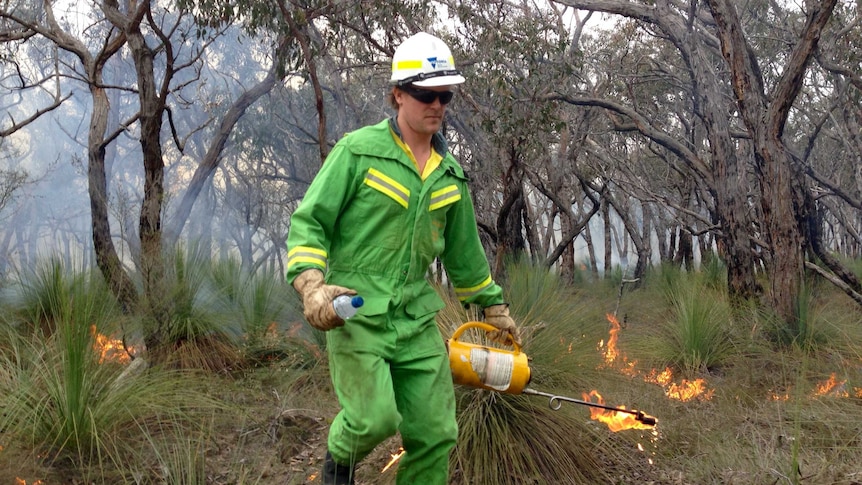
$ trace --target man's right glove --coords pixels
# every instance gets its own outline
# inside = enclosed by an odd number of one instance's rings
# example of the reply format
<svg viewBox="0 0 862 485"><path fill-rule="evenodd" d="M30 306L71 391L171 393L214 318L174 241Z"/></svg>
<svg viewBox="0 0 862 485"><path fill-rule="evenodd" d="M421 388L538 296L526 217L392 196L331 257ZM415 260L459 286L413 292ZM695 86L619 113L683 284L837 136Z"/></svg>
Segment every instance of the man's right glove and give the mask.
<svg viewBox="0 0 862 485"><path fill-rule="evenodd" d="M511 335L511 339L518 345L521 346L521 340L518 329L514 321L510 316L508 306L508 304L502 304L492 305L483 309L484 319L485 322L497 328L498 330L490 333L489 338L493 340L504 344L508 343L508 336Z"/></svg>
<svg viewBox="0 0 862 485"><path fill-rule="evenodd" d="M345 294L350 295L356 295L357 291L344 287L325 284L324 274L320 271L313 268L302 272L293 280L293 286L302 297L305 318L313 327L323 331L327 331L337 327L343 326L345 322L335 313L332 302L337 296Z"/></svg>

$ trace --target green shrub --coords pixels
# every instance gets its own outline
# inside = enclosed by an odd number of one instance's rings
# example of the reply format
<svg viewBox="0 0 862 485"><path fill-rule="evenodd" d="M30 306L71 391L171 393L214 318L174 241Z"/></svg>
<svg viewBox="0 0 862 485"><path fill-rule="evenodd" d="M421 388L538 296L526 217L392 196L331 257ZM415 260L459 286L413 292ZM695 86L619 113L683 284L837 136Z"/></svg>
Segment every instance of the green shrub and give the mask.
<svg viewBox="0 0 862 485"><path fill-rule="evenodd" d="M689 375L708 371L720 365L732 350L731 342L732 314L724 294L708 287L693 277L688 277L681 280L668 291L672 315L662 323L658 338L653 341L655 352L661 361Z"/></svg>

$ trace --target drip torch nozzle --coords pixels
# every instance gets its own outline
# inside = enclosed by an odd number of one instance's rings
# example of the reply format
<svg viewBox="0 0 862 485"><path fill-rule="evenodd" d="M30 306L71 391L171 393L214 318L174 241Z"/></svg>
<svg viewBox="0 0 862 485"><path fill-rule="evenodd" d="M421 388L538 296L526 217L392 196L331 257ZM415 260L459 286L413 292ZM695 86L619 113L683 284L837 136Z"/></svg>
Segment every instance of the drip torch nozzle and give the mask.
<svg viewBox="0 0 862 485"><path fill-rule="evenodd" d="M657 422L656 418L648 415L638 410L634 418L638 421L646 425L651 426L656 426Z"/></svg>

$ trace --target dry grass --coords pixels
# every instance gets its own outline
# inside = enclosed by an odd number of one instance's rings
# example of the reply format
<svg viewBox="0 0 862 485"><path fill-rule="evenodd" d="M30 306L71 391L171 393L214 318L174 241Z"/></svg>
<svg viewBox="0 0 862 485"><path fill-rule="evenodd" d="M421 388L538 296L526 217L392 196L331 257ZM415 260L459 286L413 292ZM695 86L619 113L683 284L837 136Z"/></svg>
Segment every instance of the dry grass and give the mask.
<svg viewBox="0 0 862 485"><path fill-rule="evenodd" d="M452 484L549 483L594 484L862 484L862 398L856 394L862 391L862 317L850 299L827 288L814 288L807 320L819 337L801 345L780 346L769 339L768 324L756 310L740 310L723 316L722 324L732 337L730 352L706 370L675 370L670 382L660 383L650 378L667 363L663 352L651 346L675 311L664 289L652 283L641 289L626 288L618 302L616 288L601 284L570 289L529 268L511 273L507 282L512 312L525 329L524 351L532 358L533 388L579 399L592 389L600 392L608 404L637 408L659 418L657 429L613 432L590 416L590 407L566 402L555 412L545 398L534 396L509 396L459 387L460 442L453 455ZM326 430L338 407L331 388L324 351L309 335L298 335L285 323L264 360L257 354L231 372L187 374L184 387L221 404L220 411L197 415L195 427L176 416L159 419L157 413L121 430L106 430L112 442L126 442L126 462L75 467L66 462L46 460L39 450L0 426L0 483L97 483L314 484L325 452ZM395 468L381 472L401 445L397 436L384 443L358 467L358 484L394 484ZM440 315L441 332L447 337L463 321L479 319L452 301ZM668 395L671 384L679 384L701 378L710 395L683 401ZM0 343L4 361L0 379L8 387L14 382L13 365L20 335ZM616 361L604 361L611 327L607 317L616 310L622 325L618 333ZM198 402L170 402L169 398L161 405L195 408ZM0 395L0 411L6 404Z"/></svg>

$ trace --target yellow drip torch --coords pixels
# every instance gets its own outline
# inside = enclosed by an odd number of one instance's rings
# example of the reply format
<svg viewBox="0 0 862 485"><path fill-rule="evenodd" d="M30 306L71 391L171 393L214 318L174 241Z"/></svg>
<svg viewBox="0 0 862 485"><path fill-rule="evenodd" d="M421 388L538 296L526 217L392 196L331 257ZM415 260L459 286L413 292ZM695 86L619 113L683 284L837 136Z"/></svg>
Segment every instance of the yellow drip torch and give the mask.
<svg viewBox="0 0 862 485"><path fill-rule="evenodd" d="M472 321L465 323L458 328L447 342L451 370L455 384L512 394L538 395L549 398L549 406L554 410L560 409L562 401L615 411L634 415L634 419L646 425L653 426L657 424L657 419L637 410L629 410L534 390L527 387L531 378L531 372L527 355L521 351L521 347L515 341L510 341L514 350L509 350L464 342L459 339L467 329L478 328L489 332L498 330L491 325L483 322Z"/></svg>

